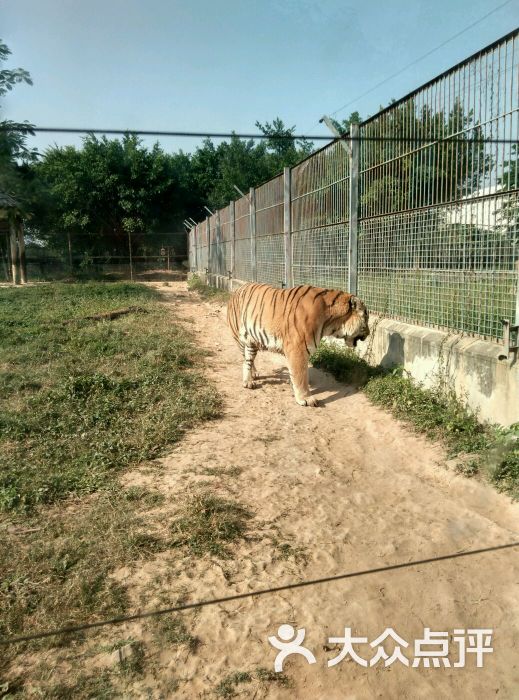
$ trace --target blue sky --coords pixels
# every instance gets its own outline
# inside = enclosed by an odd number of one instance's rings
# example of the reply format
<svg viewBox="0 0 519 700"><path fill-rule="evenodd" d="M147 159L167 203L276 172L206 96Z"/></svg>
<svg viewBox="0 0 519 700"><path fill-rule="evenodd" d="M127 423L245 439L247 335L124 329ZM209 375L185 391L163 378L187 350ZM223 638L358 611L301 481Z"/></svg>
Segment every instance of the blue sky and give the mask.
<svg viewBox="0 0 519 700"><path fill-rule="evenodd" d="M289 125L296 125L299 133L326 134L326 127L316 124L321 114L334 111L501 4L503 0L342 1L338 0L188 0L0 0L0 36L13 52L8 65L28 69L35 86L17 86L4 104L4 115L15 120L27 120L39 126L207 131L255 131L254 123L280 117ZM363 116L375 113L380 105L403 95L519 25L519 4L515 0L435 53L336 115L343 118L356 108ZM66 135L39 135L30 141L41 150L53 143L80 143L77 137ZM166 150L193 150L198 142L190 139L161 139Z"/></svg>

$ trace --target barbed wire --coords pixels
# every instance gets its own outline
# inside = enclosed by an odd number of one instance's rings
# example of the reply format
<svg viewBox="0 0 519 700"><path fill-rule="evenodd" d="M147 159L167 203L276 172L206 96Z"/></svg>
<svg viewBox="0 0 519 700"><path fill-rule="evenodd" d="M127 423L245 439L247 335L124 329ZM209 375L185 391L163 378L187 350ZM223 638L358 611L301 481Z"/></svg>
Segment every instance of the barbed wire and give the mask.
<svg viewBox="0 0 519 700"><path fill-rule="evenodd" d="M0 124L0 131L18 131L26 133L63 133L67 134L122 135L192 138L235 138L256 140L323 141L333 142L340 141L421 143L431 144L438 143L462 143L467 145L488 144L514 145L519 144L519 137L515 139L495 138L477 138L454 136L437 137L433 136L379 136L361 135L354 137L347 133L338 137L322 135L289 134L271 135L259 133L215 132L197 132L166 130L153 130L65 127L42 127L23 125L19 124L12 126ZM479 129L478 125L474 125L473 129Z"/></svg>
<svg viewBox="0 0 519 700"><path fill-rule="evenodd" d="M459 552L369 569L277 586L265 589L260 589L238 594L159 609L140 612L130 615L116 617L104 620L13 637L0 639L0 645L4 646L46 638L59 635L75 633L101 627L115 625L127 622L221 604L274 593L343 580L392 571L475 555L493 552L518 547L519 542L513 542L479 549Z"/></svg>

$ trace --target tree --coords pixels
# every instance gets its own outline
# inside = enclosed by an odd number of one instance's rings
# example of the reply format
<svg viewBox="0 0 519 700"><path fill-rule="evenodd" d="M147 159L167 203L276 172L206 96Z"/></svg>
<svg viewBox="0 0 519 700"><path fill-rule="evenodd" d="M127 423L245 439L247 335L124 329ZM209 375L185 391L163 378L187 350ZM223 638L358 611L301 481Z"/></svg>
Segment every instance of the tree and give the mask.
<svg viewBox="0 0 519 700"><path fill-rule="evenodd" d="M332 122L337 130L343 135L349 133L351 124L360 124L362 120L358 111L353 111L349 117L344 119L340 122L332 118Z"/></svg>
<svg viewBox="0 0 519 700"><path fill-rule="evenodd" d="M74 249L91 254L127 254L128 234L132 235L135 252L143 245L143 235L148 232L169 229L181 230L181 223L184 212L182 205L185 182L180 180L175 169L183 160L166 155L157 143L150 149L145 148L136 136L126 135L122 140L101 138L90 135L85 137L81 150L71 146L50 148L35 167L36 174L48 194L35 214L34 225L42 238L55 248L65 250L69 236L74 239Z"/></svg>
<svg viewBox="0 0 519 700"><path fill-rule="evenodd" d="M28 148L26 142L27 136L33 134L32 127L28 122L18 123L1 118L2 114L1 103L0 104L0 189L13 195L22 205L30 198L26 181L30 179L27 164L33 162L37 156L37 150ZM30 74L22 68L0 70L0 100L18 84L23 83L32 85ZM0 63L5 62L11 54L10 50L0 39Z"/></svg>
<svg viewBox="0 0 519 700"><path fill-rule="evenodd" d="M480 125L474 121L473 109L465 112L460 99L456 100L449 114L445 115L442 109L435 113L428 105L419 110L413 98L401 105L390 110L377 119L363 127L363 136L390 137L385 141L365 141L361 150L362 166L369 173L361 193L361 202L364 217L452 201L466 197L481 188L485 174L490 168L490 158L485 152ZM424 143L408 141L411 136L438 144L424 147ZM451 135L455 137L455 141L441 140Z"/></svg>
<svg viewBox="0 0 519 700"><path fill-rule="evenodd" d="M311 153L314 148L314 144L306 139L301 139L297 140L293 138L296 129L295 125L289 128L285 126L283 121L278 117L273 120L272 124L267 121L264 125L257 121L255 125L268 138L265 142L269 159L269 165L272 172L272 176L286 167L291 167Z"/></svg>
<svg viewBox="0 0 519 700"><path fill-rule="evenodd" d="M183 229L183 220L189 216L199 221L205 217L204 205L216 208L224 206L237 197L236 186L243 191L260 184L281 172L284 166L294 164L308 154L313 146L307 142L293 139L295 128L286 129L281 119L277 118L271 124L258 125L269 138L259 142L241 139L236 135L216 145L208 138L192 155L181 152L168 155L157 145L147 150L135 136L126 135L122 140L99 139L92 135L85 137L81 148L65 147L49 149L30 170L41 188L32 227L37 236L64 254L72 238L74 250L91 255L114 254L127 255L128 234L132 235L134 250L144 250L144 234L153 231Z"/></svg>

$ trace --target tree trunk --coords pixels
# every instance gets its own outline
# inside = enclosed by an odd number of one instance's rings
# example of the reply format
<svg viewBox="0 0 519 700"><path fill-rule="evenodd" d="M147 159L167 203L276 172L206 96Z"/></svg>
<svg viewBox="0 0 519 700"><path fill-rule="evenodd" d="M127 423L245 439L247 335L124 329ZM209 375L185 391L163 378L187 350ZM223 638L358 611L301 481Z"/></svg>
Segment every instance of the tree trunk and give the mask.
<svg viewBox="0 0 519 700"><path fill-rule="evenodd" d="M11 275L12 283L15 285L19 283L19 261L17 241L17 225L14 217L11 217L9 221L10 244L11 264Z"/></svg>
<svg viewBox="0 0 519 700"><path fill-rule="evenodd" d="M17 227L17 233L19 253L20 273L21 283L26 285L27 281L27 269L26 256L24 234L24 226L23 221L19 220Z"/></svg>

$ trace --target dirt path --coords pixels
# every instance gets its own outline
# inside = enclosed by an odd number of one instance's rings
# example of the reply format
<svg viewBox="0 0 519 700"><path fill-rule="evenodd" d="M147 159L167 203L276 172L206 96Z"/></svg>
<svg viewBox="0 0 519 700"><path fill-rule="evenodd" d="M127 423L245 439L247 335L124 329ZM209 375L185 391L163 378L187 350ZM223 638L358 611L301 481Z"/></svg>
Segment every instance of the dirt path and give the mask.
<svg viewBox="0 0 519 700"><path fill-rule="evenodd" d="M426 558L519 540L519 508L489 487L456 475L445 467L446 456L441 447L417 436L383 411L371 405L365 396L313 369L310 381L323 405L320 409L301 408L294 402L283 357L267 354L257 356L261 387L253 391L242 389L240 356L226 329L224 307L199 301L181 282L159 287L175 315L188 322L202 346L213 351L208 376L224 397L224 417L189 434L157 470L133 471L126 483L153 484L173 501L193 484L211 482L215 489L242 502L255 513L252 530L256 536L237 547L234 561L158 558L137 571L119 571L119 577L142 593L137 598L145 607L177 598L198 600ZM205 608L185 618L190 631L201 640L195 654L166 644L153 670L140 689L150 688L153 697L212 698L216 687L229 674L265 668L272 672L276 653L267 640L284 622L306 630L305 645L315 653L316 663L309 665L302 656L290 656L283 668L292 684L290 689L275 681L245 681L234 688L240 697L297 698L508 698L517 697L519 671L517 667L519 551L506 550L299 589ZM354 635L374 640L389 626L411 644L405 653L412 659L413 640L422 638L424 628L450 633L459 628L493 628L495 652L485 655L484 667L477 669L474 654L468 654L465 668L407 668L400 663L365 668L347 658L332 668L326 663L338 655L340 646L328 643L328 637L339 637L350 626ZM374 651L366 644L355 647L360 655L370 659ZM453 646L450 659L457 660L457 646ZM143 633L137 623L128 630Z"/></svg>

